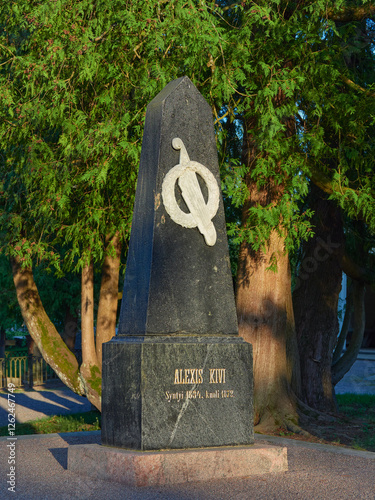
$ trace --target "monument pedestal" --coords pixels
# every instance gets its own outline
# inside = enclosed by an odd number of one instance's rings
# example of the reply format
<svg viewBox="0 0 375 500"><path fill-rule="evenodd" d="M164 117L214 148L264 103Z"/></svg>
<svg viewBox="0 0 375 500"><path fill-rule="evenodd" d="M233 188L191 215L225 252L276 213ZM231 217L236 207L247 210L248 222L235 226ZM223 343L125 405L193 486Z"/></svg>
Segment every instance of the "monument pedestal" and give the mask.
<svg viewBox="0 0 375 500"><path fill-rule="evenodd" d="M117 336L103 346L102 399L102 444L138 450L153 450L242 445L248 445L254 443L253 422L252 346L236 336L204 336L165 336L125 337Z"/></svg>
<svg viewBox="0 0 375 500"><path fill-rule="evenodd" d="M68 469L79 474L107 481L115 481L132 487L153 486L211 480L243 478L258 474L281 472L288 471L287 454L287 448L270 445L262 445L256 444L245 447L230 447L148 452L142 452L108 447L94 444L69 446L68 455Z"/></svg>

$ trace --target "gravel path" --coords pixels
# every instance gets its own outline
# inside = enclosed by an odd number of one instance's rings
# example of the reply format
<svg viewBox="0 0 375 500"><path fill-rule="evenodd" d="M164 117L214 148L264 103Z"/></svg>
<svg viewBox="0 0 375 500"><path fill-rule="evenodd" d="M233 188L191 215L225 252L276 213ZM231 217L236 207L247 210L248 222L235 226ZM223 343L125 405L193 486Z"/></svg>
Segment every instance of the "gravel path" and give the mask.
<svg viewBox="0 0 375 500"><path fill-rule="evenodd" d="M29 500L42 500L46 499L61 500L80 499L101 500L105 498L109 500L125 499L192 500L259 500L295 500L375 500L375 453L350 451L345 450L346 454L341 453L339 447L320 445L284 439L272 438L274 444L288 445L289 471L277 474L256 475L245 479L236 479L202 482L193 482L177 485L141 488L131 488L114 482L97 480L77 475L67 469L67 447L76 444L100 442L100 434L96 432L53 435L19 437L16 443L16 494L7 491L7 475L9 468L7 461L7 438L0 438L0 498L4 499L13 498Z"/></svg>

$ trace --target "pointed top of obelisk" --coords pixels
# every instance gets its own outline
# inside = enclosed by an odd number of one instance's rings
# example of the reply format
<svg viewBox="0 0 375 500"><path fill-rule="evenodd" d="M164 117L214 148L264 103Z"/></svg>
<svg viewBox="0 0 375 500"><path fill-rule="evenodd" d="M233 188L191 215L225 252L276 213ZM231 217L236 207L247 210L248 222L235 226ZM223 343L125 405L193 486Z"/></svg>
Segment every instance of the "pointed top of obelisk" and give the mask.
<svg viewBox="0 0 375 500"><path fill-rule="evenodd" d="M211 108L187 76L169 83L151 102L147 110L138 181L119 326L119 335L157 335L178 334L209 335L237 335L238 331L230 266L216 146Z"/></svg>
<svg viewBox="0 0 375 500"><path fill-rule="evenodd" d="M164 101L175 92L183 93L183 89L187 89L189 91L190 95L203 102L209 107L209 105L202 95L195 86L188 76L184 76L179 78L168 83L158 95L149 103L148 108L151 108L159 103Z"/></svg>

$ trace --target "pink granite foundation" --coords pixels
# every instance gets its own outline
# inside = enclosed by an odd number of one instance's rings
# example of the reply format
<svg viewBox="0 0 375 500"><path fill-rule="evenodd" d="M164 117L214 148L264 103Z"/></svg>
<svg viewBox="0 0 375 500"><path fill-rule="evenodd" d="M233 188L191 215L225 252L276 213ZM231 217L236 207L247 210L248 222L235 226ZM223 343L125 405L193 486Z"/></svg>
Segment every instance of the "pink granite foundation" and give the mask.
<svg viewBox="0 0 375 500"><path fill-rule="evenodd" d="M75 473L99 479L118 482L132 487L142 487L234 478L244 478L254 475L288 471L287 448L270 445L258 444L242 447L227 447L183 450L152 451L146 452L122 449L92 444L70 446L68 453L68 469Z"/></svg>

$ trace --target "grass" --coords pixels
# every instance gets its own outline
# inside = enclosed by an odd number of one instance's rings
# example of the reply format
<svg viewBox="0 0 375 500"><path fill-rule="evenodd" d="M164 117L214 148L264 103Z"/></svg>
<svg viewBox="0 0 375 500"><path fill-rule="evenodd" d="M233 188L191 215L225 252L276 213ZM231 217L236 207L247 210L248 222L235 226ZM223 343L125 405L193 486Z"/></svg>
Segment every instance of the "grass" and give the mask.
<svg viewBox="0 0 375 500"><path fill-rule="evenodd" d="M340 414L342 414L351 421L351 426L355 434L351 446L357 449L367 450L375 452L375 395L342 394L344 395L337 395L337 400Z"/></svg>
<svg viewBox="0 0 375 500"><path fill-rule="evenodd" d="M16 423L16 435L44 434L70 432L100 430L101 416L98 411L91 411L89 412L64 415L57 415L25 423ZM0 427L0 436L8 436L8 426Z"/></svg>
<svg viewBox="0 0 375 500"><path fill-rule="evenodd" d="M338 413L322 413L318 416L313 416L313 410L310 415L300 413L301 420L300 424L302 428L310 434L310 436L303 436L299 433L287 437L313 442L345 446L360 450L363 450L375 452L375 395L343 394L345 395L337 395Z"/></svg>
<svg viewBox="0 0 375 500"><path fill-rule="evenodd" d="M336 396L339 407L340 412L344 413L347 416L356 418L360 417L364 418L368 418L374 422L375 422L375 395L342 394Z"/></svg>

